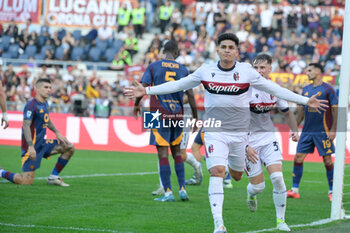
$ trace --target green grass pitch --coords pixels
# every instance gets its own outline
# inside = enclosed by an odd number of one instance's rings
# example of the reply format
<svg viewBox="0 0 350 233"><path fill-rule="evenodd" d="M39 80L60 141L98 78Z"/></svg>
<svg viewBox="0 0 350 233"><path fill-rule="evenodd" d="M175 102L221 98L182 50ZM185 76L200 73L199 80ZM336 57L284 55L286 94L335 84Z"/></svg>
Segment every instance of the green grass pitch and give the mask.
<svg viewBox="0 0 350 233"><path fill-rule="evenodd" d="M22 186L12 184L1 179L0 188L0 232L115 232L166 233L213 232L213 223L207 195L208 183L208 172L204 169L204 178L201 186L187 186L190 202L180 202L178 195L178 187L172 159L170 159L172 170L172 185L176 200L175 203L160 203L153 201L152 191L157 188L158 177L157 173L157 159L155 154L143 154L78 150L61 174L64 178L71 186L67 188L47 185L45 179L41 178L49 175L57 159L57 155L42 161L41 168L36 171L36 179L33 186ZM243 232L254 231L275 227L275 212L272 199L272 186L270 180L266 180L266 190L258 196L258 212L250 213L246 206L246 187L248 180L245 175L240 182L233 182L234 189L225 189L225 196L223 212L225 224L229 232ZM324 166L319 163L304 163L304 173L301 185L301 200L288 199L286 219L289 225L305 224L330 217L331 204L328 200L327 194L328 188ZM0 165L11 172L20 172L21 168L20 153L20 147L0 146ZM304 232L330 232L346 232L350 226L349 222L343 221L312 228L308 227L291 229ZM287 187L291 187L292 162L284 162L284 175ZM186 165L186 179L192 175L192 169ZM137 172L146 172L151 174L139 175ZM93 174L101 174L100 176L84 177Z"/></svg>

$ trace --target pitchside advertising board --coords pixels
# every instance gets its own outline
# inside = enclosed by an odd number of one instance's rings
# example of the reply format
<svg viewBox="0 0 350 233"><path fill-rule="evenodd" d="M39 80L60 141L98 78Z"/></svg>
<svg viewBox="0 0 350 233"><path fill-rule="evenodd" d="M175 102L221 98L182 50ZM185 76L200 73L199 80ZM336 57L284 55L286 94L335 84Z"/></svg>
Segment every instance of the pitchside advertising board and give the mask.
<svg viewBox="0 0 350 233"><path fill-rule="evenodd" d="M156 153L155 147L149 145L150 132L143 129L144 121L141 117L137 121L134 117L118 116L114 116L107 119L88 117L78 117L68 114L59 114L51 113L50 117L59 131L73 143L77 149L114 151L127 152L152 153ZM23 112L8 112L10 126L7 130L0 129L0 145L9 145L20 146L21 138L23 116ZM297 143L290 140L287 125L275 125L276 129L276 136L280 146L283 156L285 160L293 160L296 150ZM313 155L308 155L305 161L321 162L322 158L316 153ZM348 131L346 157L347 155L347 163L350 163L350 133ZM189 150L196 135L192 133L188 145ZM48 129L47 139L54 139L55 135ZM205 153L202 147L202 155Z"/></svg>

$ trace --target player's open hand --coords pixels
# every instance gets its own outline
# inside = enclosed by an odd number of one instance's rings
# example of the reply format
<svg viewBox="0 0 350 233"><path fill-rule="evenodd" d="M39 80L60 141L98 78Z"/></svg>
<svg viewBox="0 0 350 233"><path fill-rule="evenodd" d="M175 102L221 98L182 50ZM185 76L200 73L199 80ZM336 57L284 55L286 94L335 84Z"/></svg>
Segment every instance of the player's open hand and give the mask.
<svg viewBox="0 0 350 233"><path fill-rule="evenodd" d="M253 163L256 164L258 160L258 155L257 151L248 145L246 151L246 158Z"/></svg>
<svg viewBox="0 0 350 233"><path fill-rule="evenodd" d="M141 112L140 106L134 106L133 113L133 114L136 120L137 118L138 120L138 116L142 113Z"/></svg>
<svg viewBox="0 0 350 233"><path fill-rule="evenodd" d="M290 138L293 140L291 141L298 142L300 137L298 132L290 132Z"/></svg>
<svg viewBox="0 0 350 233"><path fill-rule="evenodd" d="M30 146L28 147L29 159L34 161L35 159L36 161L36 151L34 147L35 146Z"/></svg>
<svg viewBox="0 0 350 233"><path fill-rule="evenodd" d="M125 87L124 91L124 95L130 98L144 97L142 96L146 95L146 91L145 87L143 87L141 83L135 81L134 86L129 87Z"/></svg>
<svg viewBox="0 0 350 233"><path fill-rule="evenodd" d="M9 126L7 114L5 113L4 112L1 120L1 126L5 129Z"/></svg>
<svg viewBox="0 0 350 233"><path fill-rule="evenodd" d="M314 109L319 113L321 113L321 111L326 111L326 110L328 107L327 102L328 104L328 100L320 100L316 98L321 95L320 94L319 92L311 97L307 103L307 106Z"/></svg>
<svg viewBox="0 0 350 233"><path fill-rule="evenodd" d="M56 133L56 137L58 144L64 143L62 144L67 145L69 144L69 141L65 138L67 137L65 137L59 132Z"/></svg>

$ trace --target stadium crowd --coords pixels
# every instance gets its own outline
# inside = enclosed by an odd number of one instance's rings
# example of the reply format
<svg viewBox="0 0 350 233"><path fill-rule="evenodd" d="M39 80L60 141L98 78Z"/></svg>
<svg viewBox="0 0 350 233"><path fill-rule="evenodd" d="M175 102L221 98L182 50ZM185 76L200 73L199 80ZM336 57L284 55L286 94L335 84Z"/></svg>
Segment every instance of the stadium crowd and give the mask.
<svg viewBox="0 0 350 233"><path fill-rule="evenodd" d="M204 63L216 62L215 41L219 34L226 31L235 33L240 38L240 60L249 62L260 52L270 53L273 57L272 72L302 74L308 63L319 62L325 67L325 74L336 76L340 73L344 0L324 0L302 1L297 0L279 1L267 4L263 1L241 0L223 1L216 4L202 5L193 1L142 1L134 8L141 10L135 13L123 5L119 11L115 29L106 25L99 28L94 27L84 36L80 30L69 31L64 29L55 30L46 21L41 25L32 24L30 18L21 28L13 21L6 27L0 23L0 33L1 37L0 52L2 58L16 58L33 60L51 60L109 62L111 70L123 70L125 65L146 65L160 59L162 46L166 40L172 39L178 42L180 51L177 61L192 71ZM78 66L69 66L67 71L55 66L53 74L47 72L48 65L41 66L41 72L33 75L29 68L34 64L29 63L19 72L15 73L11 64L1 69L1 80L6 91L8 100L14 102L8 109L21 110L21 105L34 95L33 82L40 77L49 77L53 82L53 94L49 101L54 103L52 111L67 112L74 112L74 100L78 99L85 110L80 114L84 115L96 113L96 102L105 99L109 100L107 114L104 110L102 115L125 114L110 106L133 106L133 101L126 99L122 93L123 87L128 86L134 79L133 75L125 76L118 74L114 82L103 82L98 70L87 77L85 70ZM143 59L137 63L132 58L139 53L138 42L142 40L144 31L155 34ZM195 95L199 109L203 108L204 100L202 89L197 89ZM279 82L282 85L300 94L302 86ZM258 12L239 9L239 4L254 4ZM133 20L133 14L142 14L142 22ZM128 17L123 21L119 18L123 15Z"/></svg>

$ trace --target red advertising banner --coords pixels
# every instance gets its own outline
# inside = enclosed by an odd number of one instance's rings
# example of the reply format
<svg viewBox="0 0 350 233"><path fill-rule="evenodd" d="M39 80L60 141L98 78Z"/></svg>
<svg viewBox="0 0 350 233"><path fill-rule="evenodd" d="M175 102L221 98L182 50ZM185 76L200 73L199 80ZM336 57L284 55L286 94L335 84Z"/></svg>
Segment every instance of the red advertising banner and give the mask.
<svg viewBox="0 0 350 233"><path fill-rule="evenodd" d="M302 74L284 73L270 73L269 77L272 81L276 82L289 83L293 85L298 85L304 86L311 83L309 80L307 75L306 74ZM323 81L328 83L332 85L335 85L336 77L334 76L328 75L324 75L323 77Z"/></svg>
<svg viewBox="0 0 350 233"><path fill-rule="evenodd" d="M21 23L25 22L29 17L30 19L31 17L32 23L39 23L40 21L41 12L42 8L42 0L1 0L0 3L0 21L5 22L10 22L13 18L17 23Z"/></svg>
<svg viewBox="0 0 350 233"><path fill-rule="evenodd" d="M149 145L149 140L150 132L142 130L142 119L135 120L135 118L126 116L114 116L107 119L88 117L77 117L67 114L57 114L51 113L50 117L57 128L67 139L73 143L77 149L114 151L127 152L156 153L155 147ZM10 126L7 130L0 129L0 145L11 145L20 146L21 139L22 123L23 117L21 112L11 112L8 114ZM296 150L296 143L289 139L288 125L276 125L276 137L279 143L283 156L285 160L293 160ZM322 162L322 158L317 153L307 156L305 161ZM346 162L350 164L350 132L348 132L347 147L346 154L347 158ZM196 135L196 134L192 134L189 139L188 148L189 150ZM55 138L54 134L48 130L47 138L51 139Z"/></svg>
<svg viewBox="0 0 350 233"><path fill-rule="evenodd" d="M47 19L49 24L55 26L89 27L94 26L99 27L105 24L113 28L116 25L118 10L124 3L130 8L138 0L108 0L110 1L102 0L47 0L47 5L45 15L45 19Z"/></svg>

